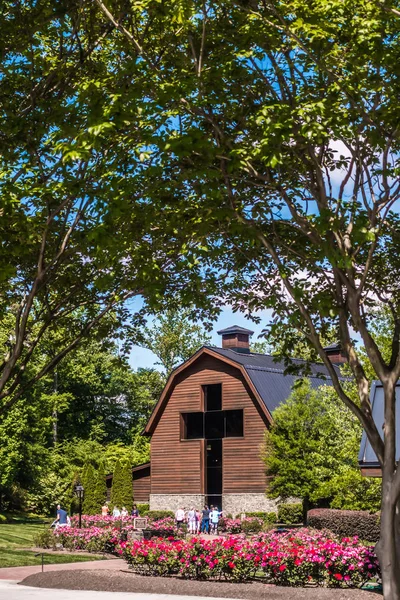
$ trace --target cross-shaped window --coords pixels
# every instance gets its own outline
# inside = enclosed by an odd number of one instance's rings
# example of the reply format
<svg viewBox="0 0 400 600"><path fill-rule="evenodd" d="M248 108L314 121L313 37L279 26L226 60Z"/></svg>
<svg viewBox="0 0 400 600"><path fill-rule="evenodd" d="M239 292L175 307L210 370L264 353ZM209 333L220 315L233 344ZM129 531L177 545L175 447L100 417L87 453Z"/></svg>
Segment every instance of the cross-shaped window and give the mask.
<svg viewBox="0 0 400 600"><path fill-rule="evenodd" d="M182 413L182 435L183 439L208 439L206 440L220 439L228 437L243 437L243 409L227 410L221 410L222 404L222 388L221 384L215 384L213 385L203 386L203 390L205 403L205 412L194 412Z"/></svg>

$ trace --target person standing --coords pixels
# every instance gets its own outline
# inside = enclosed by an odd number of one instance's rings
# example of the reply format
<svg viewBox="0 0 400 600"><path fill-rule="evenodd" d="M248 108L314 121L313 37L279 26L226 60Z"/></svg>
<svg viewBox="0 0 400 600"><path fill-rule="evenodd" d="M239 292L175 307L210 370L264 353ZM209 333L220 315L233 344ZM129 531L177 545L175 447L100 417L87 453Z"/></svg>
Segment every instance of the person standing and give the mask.
<svg viewBox="0 0 400 600"><path fill-rule="evenodd" d="M193 506L187 513L188 527L188 532L192 534L196 534L196 512Z"/></svg>
<svg viewBox="0 0 400 600"><path fill-rule="evenodd" d="M201 529L202 533L206 533L209 534L210 530L210 511L209 506L205 505L202 511L202 518Z"/></svg>
<svg viewBox="0 0 400 600"><path fill-rule="evenodd" d="M116 506L115 505L112 513L113 518L114 517L117 518L121 516L121 513L118 507Z"/></svg>
<svg viewBox="0 0 400 600"><path fill-rule="evenodd" d="M220 512L219 512L217 507L212 507L210 514L211 533L216 534L218 533L218 527Z"/></svg>
<svg viewBox="0 0 400 600"><path fill-rule="evenodd" d="M139 511L136 504L134 504L133 507L131 514L132 517L136 517L135 518L140 516Z"/></svg>
<svg viewBox="0 0 400 600"><path fill-rule="evenodd" d="M202 518L202 512L198 509L196 509L196 532L199 536L201 530Z"/></svg>
<svg viewBox="0 0 400 600"><path fill-rule="evenodd" d="M177 528L180 529L182 526L184 522L185 518L185 513L183 509L182 508L178 508L175 514L175 519Z"/></svg>
<svg viewBox="0 0 400 600"><path fill-rule="evenodd" d="M109 508L107 504L105 503L102 508L101 511L102 516L104 517L108 516L109 512Z"/></svg>
<svg viewBox="0 0 400 600"><path fill-rule="evenodd" d="M62 509L60 504L58 504L57 507L57 515L55 520L54 523L56 527L68 527L69 525L69 518L67 513L68 512L63 509Z"/></svg>
<svg viewBox="0 0 400 600"><path fill-rule="evenodd" d="M129 514L127 509L123 506L121 510L121 517L124 518L128 516Z"/></svg>

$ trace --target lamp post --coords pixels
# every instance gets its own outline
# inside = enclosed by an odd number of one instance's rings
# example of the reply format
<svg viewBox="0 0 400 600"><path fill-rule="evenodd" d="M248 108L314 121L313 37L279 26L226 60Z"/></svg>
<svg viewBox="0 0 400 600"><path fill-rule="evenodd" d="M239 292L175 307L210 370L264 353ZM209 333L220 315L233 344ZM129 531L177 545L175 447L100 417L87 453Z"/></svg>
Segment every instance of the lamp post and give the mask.
<svg viewBox="0 0 400 600"><path fill-rule="evenodd" d="M79 528L81 528L82 507L82 500L84 496L84 487L80 484L76 485L75 486L75 492L79 500Z"/></svg>

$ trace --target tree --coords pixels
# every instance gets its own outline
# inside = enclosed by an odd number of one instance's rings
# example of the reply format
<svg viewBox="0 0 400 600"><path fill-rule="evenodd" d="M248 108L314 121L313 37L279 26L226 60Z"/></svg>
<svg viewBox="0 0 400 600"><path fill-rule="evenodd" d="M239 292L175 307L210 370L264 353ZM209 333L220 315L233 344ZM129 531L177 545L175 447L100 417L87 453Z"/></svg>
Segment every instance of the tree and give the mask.
<svg viewBox="0 0 400 600"><path fill-rule="evenodd" d="M316 504L322 500L329 500L332 507L371 510L379 510L380 483L363 480L358 468L357 460L362 430L360 423L338 398L332 387L324 386L313 390L309 381L305 380L295 388L287 401L273 412L273 424L266 436L265 460L268 474L272 476L266 493L272 497L298 497L303 499L305 513L308 509L310 503Z"/></svg>
<svg viewBox="0 0 400 600"><path fill-rule="evenodd" d="M131 464L127 461L125 461L122 466L121 472L122 472L121 479L122 477L121 502L121 506L126 508L130 513L132 509L133 505L133 491L132 472L132 468Z"/></svg>
<svg viewBox="0 0 400 600"><path fill-rule="evenodd" d="M7 32L0 43L1 54L0 71L5 101L1 118L3 152L0 158L1 204L0 301L0 413L8 410L36 382L55 368L62 359L97 328L99 335L120 335L122 325L133 329L142 323L142 309L133 313L129 299L140 297L149 310L159 310L181 295L185 305L194 292L200 297L198 268L182 254L180 242L153 226L158 218L152 206L143 201L140 178L142 149L147 146L151 129L159 129L158 119L147 115L149 105L139 64L129 78L116 84L112 79L114 56L112 41L116 25L99 20L92 6L67 1L57 8L50 0L22 8L10 0L5 0L0 8L0 28ZM58 341L53 355L42 354L41 346L50 338Z"/></svg>
<svg viewBox="0 0 400 600"><path fill-rule="evenodd" d="M212 338L204 332L204 327L194 322L191 317L192 313L189 309L171 309L158 317L157 322L150 327L144 327L142 345L150 350L157 356L159 360L157 364L162 366L167 376L171 373L174 368L194 354L201 346L209 344Z"/></svg>
<svg viewBox="0 0 400 600"><path fill-rule="evenodd" d="M117 27L116 37L127 59L116 66L115 79L139 62L147 76L148 97L158 99L158 108L151 104L164 127L158 129L143 159L144 196L158 206L158 227L186 239L192 262L202 264L205 281L212 270L219 275L221 299L246 312L268 308L274 311L275 318L270 335L291 338L293 331L302 331L328 369L338 396L361 422L382 467L381 537L377 547L383 575L384 596L388 600L400 599L400 538L396 521L400 492L400 471L396 462L395 385L400 375L399 219L396 203L400 195L398 105L398 29L400 12L397 0L371 2L339 0L313 2L258 0L213 3L197 0L167 1L161 6L148 2L127 8L125 2L113 2L112 8L98 0L99 21ZM332 328L337 330L359 392L356 402L347 393L323 349L322 338ZM369 397L369 383L353 335L354 329L360 337L377 378L383 383L385 402L384 439L373 422ZM393 315L394 327L389 361L385 359L370 327L370 313L379 300Z"/></svg>
<svg viewBox="0 0 400 600"><path fill-rule="evenodd" d="M91 463L88 463L84 468L82 475L82 484L84 488L83 513L89 515L97 514L94 497L95 492L96 480L96 473Z"/></svg>
<svg viewBox="0 0 400 600"><path fill-rule="evenodd" d="M120 510L122 506L124 482L123 481L123 468L120 460L117 460L113 471L113 475L111 491L110 503L113 508L117 506Z"/></svg>
<svg viewBox="0 0 400 600"><path fill-rule="evenodd" d="M100 514L103 505L106 500L107 493L106 476L105 469L102 461L96 473L96 478L93 496L93 506L95 510L94 514Z"/></svg>

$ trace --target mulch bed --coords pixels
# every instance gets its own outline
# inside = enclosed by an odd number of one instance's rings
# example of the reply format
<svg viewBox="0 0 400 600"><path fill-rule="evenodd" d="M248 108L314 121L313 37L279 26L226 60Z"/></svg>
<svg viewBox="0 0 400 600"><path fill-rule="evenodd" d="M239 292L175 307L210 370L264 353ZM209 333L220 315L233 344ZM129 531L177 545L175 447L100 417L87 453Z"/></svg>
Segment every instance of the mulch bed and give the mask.
<svg viewBox="0 0 400 600"><path fill-rule="evenodd" d="M380 597L370 592L352 589L299 588L279 587L258 582L248 583L237 583L183 580L176 578L150 577L137 575L124 571L94 570L55 571L33 574L22 580L21 585L43 588L78 590L107 591L166 594L172 594L221 598L236 598L246 600L345 600L373 600Z"/></svg>

